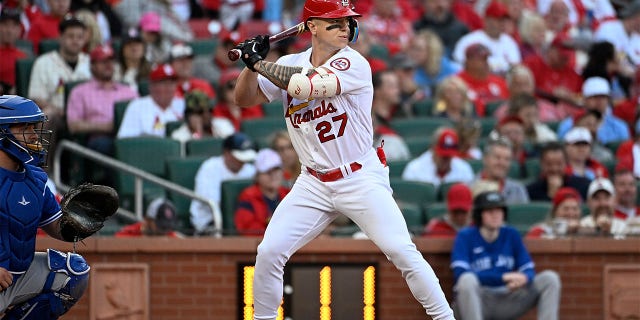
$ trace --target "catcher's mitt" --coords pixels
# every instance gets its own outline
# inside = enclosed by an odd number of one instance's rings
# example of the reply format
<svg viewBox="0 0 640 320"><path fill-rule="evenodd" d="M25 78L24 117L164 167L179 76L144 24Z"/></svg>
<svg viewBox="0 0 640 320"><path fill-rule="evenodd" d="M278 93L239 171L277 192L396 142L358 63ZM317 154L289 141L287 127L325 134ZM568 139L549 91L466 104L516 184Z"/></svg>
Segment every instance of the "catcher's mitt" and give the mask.
<svg viewBox="0 0 640 320"><path fill-rule="evenodd" d="M116 212L119 206L119 198L117 192L112 188L107 186L85 183L69 190L64 196L61 202L62 214L60 225L60 231L64 240L71 242L78 241L90 236L102 228L106 220Z"/></svg>

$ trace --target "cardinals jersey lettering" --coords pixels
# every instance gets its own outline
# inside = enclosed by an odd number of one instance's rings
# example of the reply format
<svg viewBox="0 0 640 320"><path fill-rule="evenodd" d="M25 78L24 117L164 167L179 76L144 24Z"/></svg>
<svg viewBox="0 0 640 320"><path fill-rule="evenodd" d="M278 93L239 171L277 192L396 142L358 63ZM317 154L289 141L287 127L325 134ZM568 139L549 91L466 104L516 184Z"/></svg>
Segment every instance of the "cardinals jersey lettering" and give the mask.
<svg viewBox="0 0 640 320"><path fill-rule="evenodd" d="M371 114L373 91L371 76L371 69L365 58L356 51L347 46L326 61L322 66L332 71L339 80L340 94L330 98L299 100L288 95L287 91L279 88L262 76L258 76L258 82L262 91L270 101L283 99L283 112L286 116L287 127L294 147L303 165L318 170L332 169L355 161L361 158L373 148L373 131ZM281 57L276 64L313 68L310 62L311 48L301 53Z"/></svg>

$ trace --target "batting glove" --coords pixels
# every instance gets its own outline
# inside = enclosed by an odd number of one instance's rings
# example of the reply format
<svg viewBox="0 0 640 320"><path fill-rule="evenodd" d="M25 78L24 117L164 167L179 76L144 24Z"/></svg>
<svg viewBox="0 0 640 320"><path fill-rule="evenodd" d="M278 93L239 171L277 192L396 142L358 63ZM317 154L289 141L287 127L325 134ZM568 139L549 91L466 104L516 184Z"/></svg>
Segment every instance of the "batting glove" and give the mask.
<svg viewBox="0 0 640 320"><path fill-rule="evenodd" d="M255 72L254 66L257 62L265 59L270 49L269 36L265 35L260 35L253 38L244 41L236 46L236 48L242 51L241 58L247 67L251 70Z"/></svg>

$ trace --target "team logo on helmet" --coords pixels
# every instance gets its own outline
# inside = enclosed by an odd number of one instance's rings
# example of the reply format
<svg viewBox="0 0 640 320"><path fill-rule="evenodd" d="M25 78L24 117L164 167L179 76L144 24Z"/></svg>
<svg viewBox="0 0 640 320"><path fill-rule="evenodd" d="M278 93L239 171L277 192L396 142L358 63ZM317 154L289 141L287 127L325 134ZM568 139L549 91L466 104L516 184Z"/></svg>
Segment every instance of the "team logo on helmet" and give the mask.
<svg viewBox="0 0 640 320"><path fill-rule="evenodd" d="M350 61L346 58L337 58L330 63L330 67L331 66L336 69L342 71L348 70L350 67Z"/></svg>
<svg viewBox="0 0 640 320"><path fill-rule="evenodd" d="M348 7L350 3L350 1L348 0L342 0L341 3L343 7Z"/></svg>

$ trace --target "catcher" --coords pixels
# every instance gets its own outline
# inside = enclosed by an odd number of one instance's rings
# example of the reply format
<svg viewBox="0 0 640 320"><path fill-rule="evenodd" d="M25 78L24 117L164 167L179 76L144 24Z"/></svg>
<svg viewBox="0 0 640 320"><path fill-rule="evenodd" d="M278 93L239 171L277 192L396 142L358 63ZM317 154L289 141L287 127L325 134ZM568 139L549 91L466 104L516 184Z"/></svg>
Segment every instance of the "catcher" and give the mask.
<svg viewBox="0 0 640 320"><path fill-rule="evenodd" d="M107 218L114 214L118 207L118 195L112 188L96 185L85 184L70 190L59 205L50 189L45 186L47 175L40 167L45 165L48 145L47 136L51 131L44 130L46 116L33 101L19 96L3 95L0 100L0 314L4 313L3 319L56 319L70 309L80 298L87 287L90 268L83 257L75 253L65 253L50 249L46 252L35 252L36 232L39 227L56 239L69 242L75 242L91 235L100 229Z"/></svg>

